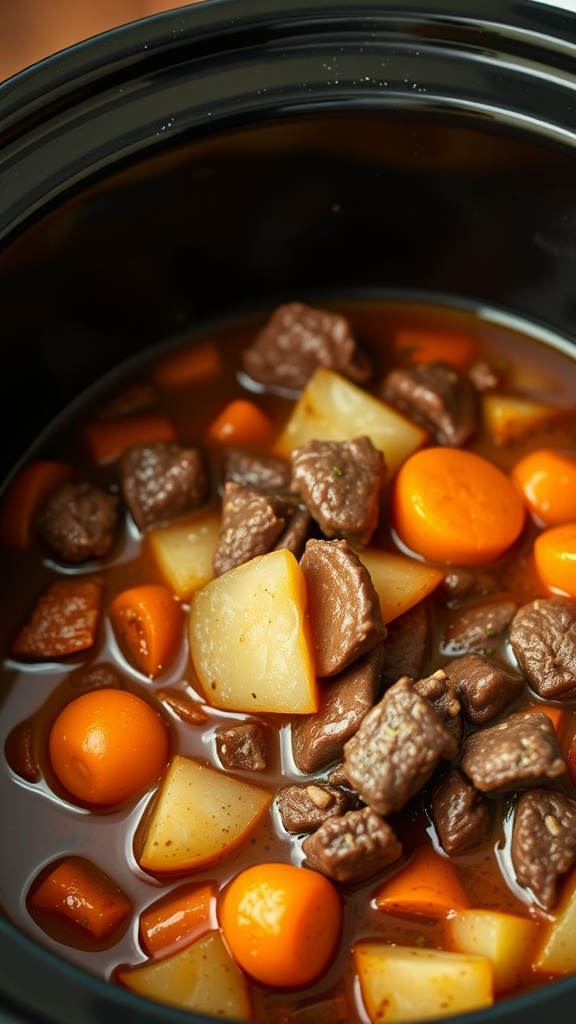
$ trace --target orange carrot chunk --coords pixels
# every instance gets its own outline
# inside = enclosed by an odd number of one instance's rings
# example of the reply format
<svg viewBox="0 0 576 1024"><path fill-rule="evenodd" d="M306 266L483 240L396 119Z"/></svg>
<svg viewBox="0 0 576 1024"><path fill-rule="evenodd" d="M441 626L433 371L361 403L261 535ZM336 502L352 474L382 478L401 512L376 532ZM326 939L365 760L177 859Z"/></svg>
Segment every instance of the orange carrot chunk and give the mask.
<svg viewBox="0 0 576 1024"><path fill-rule="evenodd" d="M17 656L43 659L64 657L90 648L94 643L102 596L102 587L98 580L73 577L54 582L41 596L28 621L19 632L12 646L12 653Z"/></svg>
<svg viewBox="0 0 576 1024"><path fill-rule="evenodd" d="M130 900L108 876L85 859L78 857L69 857L59 863L44 879L38 888L33 891L30 897L30 903L32 907L66 919L70 923L77 926L97 940L105 939L120 926L132 909Z"/></svg>
<svg viewBox="0 0 576 1024"><path fill-rule="evenodd" d="M157 384L163 387L180 387L203 383L219 376L222 370L222 358L215 342L211 341L204 341L177 351L163 360L157 367L155 371L155 379Z"/></svg>
<svg viewBox="0 0 576 1024"><path fill-rule="evenodd" d="M174 441L177 434L172 423L164 416L135 416L93 421L84 426L84 436L91 458L99 464L105 464L119 457L128 445L156 441Z"/></svg>
<svg viewBox="0 0 576 1024"><path fill-rule="evenodd" d="M394 338L394 347L399 357L411 365L441 361L447 363L456 369L465 370L471 365L478 353L478 341L470 335L446 331L434 331L417 328L405 328L397 331Z"/></svg>
<svg viewBox="0 0 576 1024"><path fill-rule="evenodd" d="M266 442L271 437L273 430L272 422L265 412L254 403L248 400L240 399L230 402L209 427L209 436L218 442L228 444L248 445Z"/></svg>
<svg viewBox="0 0 576 1024"><path fill-rule="evenodd" d="M576 599L576 522L548 528L538 535L534 543L534 560L537 573L545 587L551 591L566 594Z"/></svg>
<svg viewBox="0 0 576 1024"><path fill-rule="evenodd" d="M165 669L174 655L182 634L183 616L182 608L168 588L160 584L144 584L129 589L118 594L111 604L110 611L111 619L119 640L138 670L153 678Z"/></svg>
<svg viewBox="0 0 576 1024"><path fill-rule="evenodd" d="M23 550L31 545L34 534L34 520L37 512L53 490L70 479L72 475L72 468L64 463L52 461L36 461L30 463L22 469L11 485L4 500L0 514L0 537L7 544Z"/></svg>
<svg viewBox="0 0 576 1024"><path fill-rule="evenodd" d="M576 521L576 459L552 449L538 449L525 456L512 469L512 477L519 487L529 508L545 526L554 526Z"/></svg>
<svg viewBox="0 0 576 1024"><path fill-rule="evenodd" d="M140 916L140 940L144 949L149 956L165 955L194 941L213 928L212 916L215 906L217 887L214 882L184 884L147 908Z"/></svg>
<svg viewBox="0 0 576 1024"><path fill-rule="evenodd" d="M392 502L393 523L402 542L410 549L430 561L468 565L487 563L502 555L518 537L524 524L524 504L516 487L501 470L485 459L475 454L455 448L432 447L415 453L402 465L396 478Z"/></svg>
<svg viewBox="0 0 576 1024"><path fill-rule="evenodd" d="M449 860L428 847L419 847L405 866L379 887L374 896L374 900L378 909L392 913L411 915L422 915L432 918L442 917L454 910L461 910L470 907L470 900L456 868Z"/></svg>

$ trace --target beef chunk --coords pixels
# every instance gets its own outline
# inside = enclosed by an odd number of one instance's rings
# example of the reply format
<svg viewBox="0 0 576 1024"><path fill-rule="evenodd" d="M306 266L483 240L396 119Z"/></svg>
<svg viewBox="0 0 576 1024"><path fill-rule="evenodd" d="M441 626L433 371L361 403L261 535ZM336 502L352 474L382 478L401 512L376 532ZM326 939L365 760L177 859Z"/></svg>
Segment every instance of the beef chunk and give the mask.
<svg viewBox="0 0 576 1024"><path fill-rule="evenodd" d="M285 548L291 551L297 559L300 559L305 549L306 543L310 536L311 528L311 518L308 511L287 499L280 507L286 522L285 528L274 546L275 550Z"/></svg>
<svg viewBox="0 0 576 1024"><path fill-rule="evenodd" d="M304 574L308 595L308 609L318 677L325 677L337 674L385 638L387 631L381 616L379 599L367 570L345 541L312 540L308 541L300 563Z"/></svg>
<svg viewBox="0 0 576 1024"><path fill-rule="evenodd" d="M125 449L120 459L121 484L126 503L138 528L143 530L161 521L168 520L197 507L204 501L207 491L207 478L199 451L195 448L182 446L172 442L154 442L146 444L134 444Z"/></svg>
<svg viewBox="0 0 576 1024"><path fill-rule="evenodd" d="M156 691L156 695L161 702L174 714L183 722L187 725L197 726L205 724L208 720L208 715L204 710L198 700L184 690L177 687L164 687Z"/></svg>
<svg viewBox="0 0 576 1024"><path fill-rule="evenodd" d="M226 484L223 499L221 528L213 562L216 574L220 575L256 556L270 552L284 529L286 521L283 516L278 514L278 503L273 496L266 495L252 487L242 484L231 482Z"/></svg>
<svg viewBox="0 0 576 1024"><path fill-rule="evenodd" d="M267 746L268 734L266 726L262 723L256 722L246 722L233 726L217 730L215 737L218 756L224 768L231 770L244 770L257 772L266 770L268 753Z"/></svg>
<svg viewBox="0 0 576 1024"><path fill-rule="evenodd" d="M385 398L398 406L414 419L422 423L434 433L439 443L454 446L464 446L476 431L477 421L477 405L475 389L469 378L445 363L439 361L407 368L396 368L389 372L384 381L383 392Z"/></svg>
<svg viewBox="0 0 576 1024"><path fill-rule="evenodd" d="M465 716L470 723L477 725L482 725L499 715L520 693L524 684L523 678L517 674L507 671L480 654L468 654L445 665L444 670L462 706Z"/></svg>
<svg viewBox="0 0 576 1024"><path fill-rule="evenodd" d="M290 487L291 473L291 466L289 462L273 455L256 453L232 447L225 450L223 464L223 483L230 482L243 483L269 493L288 492Z"/></svg>
<svg viewBox="0 0 576 1024"><path fill-rule="evenodd" d="M304 840L302 848L306 858L305 865L316 870L339 882L350 883L362 882L383 870L402 855L402 847L389 824L368 806L357 810L348 811L345 815L327 818L316 832Z"/></svg>
<svg viewBox="0 0 576 1024"><path fill-rule="evenodd" d="M58 487L52 492L36 519L36 528L42 537L59 558L67 562L78 564L92 559L106 556L111 550L115 536L118 518L118 498L89 482L75 484L65 484Z"/></svg>
<svg viewBox="0 0 576 1024"><path fill-rule="evenodd" d="M377 525L379 513L379 495L385 479L385 466L383 457L367 437L359 437L349 441L311 441L292 451L292 490L299 495L327 538L342 537L355 547L365 546L370 540Z"/></svg>
<svg viewBox="0 0 576 1024"><path fill-rule="evenodd" d="M284 829L293 834L315 831L327 818L343 814L348 810L349 800L343 790L324 784L310 784L298 785L294 784L283 787L278 791L276 801Z"/></svg>
<svg viewBox="0 0 576 1024"><path fill-rule="evenodd" d="M379 644L336 677L325 684L321 690L319 710L313 714L298 716L291 725L292 747L294 760L299 770L306 774L311 774L324 768L341 756L344 744L354 733L376 700L380 684L380 677L384 656L383 644Z"/></svg>
<svg viewBox="0 0 576 1024"><path fill-rule="evenodd" d="M472 365L468 371L468 377L476 390L481 393L493 391L501 387L504 381L503 375L487 362L480 359Z"/></svg>
<svg viewBox="0 0 576 1024"><path fill-rule="evenodd" d="M576 601L560 597L538 599L520 608L514 617L510 631L510 644L520 666L533 690L544 699L571 700L576 697Z"/></svg>
<svg viewBox="0 0 576 1024"><path fill-rule="evenodd" d="M298 302L294 302L278 307L273 313L264 328L257 334L249 348L243 352L242 361L245 372L255 380L266 385L296 391L303 388L316 368L321 366L335 370L359 383L367 381L372 373L370 365L364 354L359 351L347 319L335 313L315 309Z"/></svg>
<svg viewBox="0 0 576 1024"><path fill-rule="evenodd" d="M412 680L405 676L396 682L384 695L382 699L368 714L353 737L344 746L344 764L347 777L367 805L382 815L399 810L429 779L441 758L454 758L458 750L458 743L429 702L415 691Z"/></svg>
<svg viewBox="0 0 576 1024"><path fill-rule="evenodd" d="M444 670L440 669L429 676L418 680L414 684L414 690L430 703L446 727L460 744L463 729L460 711L462 707Z"/></svg>
<svg viewBox="0 0 576 1024"><path fill-rule="evenodd" d="M461 767L479 790L496 794L508 792L517 789L543 785L546 781L558 778L566 769L551 719L542 712L512 714L501 723L468 735L462 750Z"/></svg>
<svg viewBox="0 0 576 1024"><path fill-rule="evenodd" d="M445 652L456 655L471 652L486 652L490 651L511 622L517 609L517 604L511 601L499 601L466 609L454 614L443 636L443 648Z"/></svg>
<svg viewBox="0 0 576 1024"><path fill-rule="evenodd" d="M382 677L384 685L391 685L404 675L415 679L420 676L426 652L429 630L429 622L428 607L426 601L421 601L388 624L388 633L385 643L385 661Z"/></svg>
<svg viewBox="0 0 576 1024"><path fill-rule="evenodd" d="M434 597L450 607L456 607L464 600L474 595L487 595L493 592L495 588L494 578L487 572L477 570L473 571L460 567L451 567L434 592Z"/></svg>
<svg viewBox="0 0 576 1024"><path fill-rule="evenodd" d="M558 897L558 881L569 869L576 860L576 802L560 793L544 789L532 789L522 794L519 799L514 816L511 847L512 862L518 883L530 889L536 899L544 909L549 910L556 905Z"/></svg>
<svg viewBox="0 0 576 1024"><path fill-rule="evenodd" d="M453 766L444 774L432 793L431 800L431 814L441 846L447 854L456 856L474 850L488 840L491 831L492 819L489 802L485 796L479 792L463 774L458 767Z"/></svg>

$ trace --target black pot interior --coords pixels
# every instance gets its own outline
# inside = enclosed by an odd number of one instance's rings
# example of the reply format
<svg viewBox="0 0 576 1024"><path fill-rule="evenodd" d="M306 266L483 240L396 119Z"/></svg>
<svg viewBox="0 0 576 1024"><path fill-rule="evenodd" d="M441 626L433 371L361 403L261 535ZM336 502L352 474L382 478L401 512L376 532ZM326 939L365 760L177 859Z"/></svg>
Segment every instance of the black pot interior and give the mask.
<svg viewBox="0 0 576 1024"><path fill-rule="evenodd" d="M103 373L167 335L194 330L201 321L290 299L347 294L414 294L497 308L569 338L576 336L576 184L573 139L559 127L560 115L570 117L558 82L559 108L534 85L533 66L551 57L538 50L532 33L553 27L527 2L508 15L524 25L521 33L500 33L494 19L489 32L458 18L458 4L448 4L441 19L427 3L409 16L409 5L360 4L365 15L348 13L344 4L317 3L308 26L317 50L311 58L303 2L276 18L260 4L238 2L237 54L230 42L219 68L236 72L239 114L234 116L234 95L228 94L220 109L214 92L213 121L206 110L216 76L213 38L233 36L232 3L211 3L149 22L117 37L105 78L92 70L100 43L78 49L67 66L78 103L97 105L108 140L117 139L132 96L152 86L178 110L196 105L198 121L161 127L152 114L136 144L95 146L93 158L77 156L67 184L51 187L54 153L47 154L45 195L14 209L0 256L0 298L5 394L11 397L1 456L3 477L60 409ZM0 1019L73 1021L199 1019L143 1004L55 962L0 921ZM472 1019L534 1022L542 1012L553 1012L557 1021L569 1021L576 987L572 981ZM25 169L40 145L42 105L36 98L29 151L25 125L15 132L13 115L6 119L4 140ZM566 20L558 19L557 71L570 56ZM56 66L51 65L16 86L31 98ZM66 151L66 129L53 94L48 119ZM180 82L205 74L204 84L173 101ZM347 61L341 90L328 56L339 58L338 46ZM311 88L292 102L304 65L309 66ZM263 77L254 79L253 49L267 54ZM532 115L520 106L527 100L521 87L535 88ZM281 72L286 76L287 99L278 95ZM498 90L508 75L512 87L507 97ZM16 85L0 101L13 106ZM484 4L486 24L497 6ZM497 63L505 54L515 73ZM551 103L547 123L539 104ZM381 69L378 89L374 77L375 61ZM171 59L167 38L177 39ZM37 965L22 970L23 957ZM141 49L147 38L153 58Z"/></svg>

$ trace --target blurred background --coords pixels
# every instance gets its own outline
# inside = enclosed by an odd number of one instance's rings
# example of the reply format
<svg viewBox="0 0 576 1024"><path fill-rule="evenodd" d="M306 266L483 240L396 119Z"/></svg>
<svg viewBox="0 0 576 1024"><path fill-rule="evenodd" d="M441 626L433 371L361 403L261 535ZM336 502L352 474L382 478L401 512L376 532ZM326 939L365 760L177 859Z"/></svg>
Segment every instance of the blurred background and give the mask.
<svg viewBox="0 0 576 1024"><path fill-rule="evenodd" d="M184 7L200 0L119 0L0 0L0 80L4 80L26 67L70 45L119 25L161 12Z"/></svg>

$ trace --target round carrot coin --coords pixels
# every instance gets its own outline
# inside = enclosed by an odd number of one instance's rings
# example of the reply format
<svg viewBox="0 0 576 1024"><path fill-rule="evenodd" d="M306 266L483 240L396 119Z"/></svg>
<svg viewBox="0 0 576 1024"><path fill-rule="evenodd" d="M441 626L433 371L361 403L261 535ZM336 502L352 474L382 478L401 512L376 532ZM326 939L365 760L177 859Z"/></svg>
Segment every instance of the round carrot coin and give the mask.
<svg viewBox="0 0 576 1024"><path fill-rule="evenodd" d="M524 504L516 487L502 471L487 460L473 453L449 447L433 447L414 453L401 467L396 478L392 500L392 522L402 543L427 560L451 564L472 565L490 562L506 551L520 535L524 521Z"/></svg>
<svg viewBox="0 0 576 1024"><path fill-rule="evenodd" d="M537 573L546 587L553 591L560 591L576 599L576 521L565 525L547 528L536 539L534 545L534 557Z"/></svg>
<svg viewBox="0 0 576 1024"><path fill-rule="evenodd" d="M525 456L513 467L511 475L519 487L529 508L541 522L548 526L554 526L576 521L576 458L551 449L538 449Z"/></svg>

